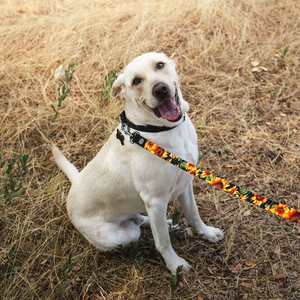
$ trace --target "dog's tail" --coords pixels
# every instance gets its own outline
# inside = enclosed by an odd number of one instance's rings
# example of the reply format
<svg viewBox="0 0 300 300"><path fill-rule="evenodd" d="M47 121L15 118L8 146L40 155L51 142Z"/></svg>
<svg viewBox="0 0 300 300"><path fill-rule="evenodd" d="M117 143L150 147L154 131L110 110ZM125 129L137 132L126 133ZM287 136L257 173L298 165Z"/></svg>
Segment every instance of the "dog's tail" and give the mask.
<svg viewBox="0 0 300 300"><path fill-rule="evenodd" d="M53 156L57 165L66 175L72 184L74 182L79 173L79 172L75 166L69 161L68 160L57 147L53 145L52 150Z"/></svg>

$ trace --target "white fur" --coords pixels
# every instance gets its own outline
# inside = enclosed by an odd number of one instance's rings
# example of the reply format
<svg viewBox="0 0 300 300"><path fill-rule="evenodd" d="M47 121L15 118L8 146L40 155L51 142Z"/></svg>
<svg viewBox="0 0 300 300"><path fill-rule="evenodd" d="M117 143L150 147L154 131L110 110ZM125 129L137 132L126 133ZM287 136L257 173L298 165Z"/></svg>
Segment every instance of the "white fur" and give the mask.
<svg viewBox="0 0 300 300"><path fill-rule="evenodd" d="M67 159L60 151L57 147L53 145L52 149L53 155L57 164L61 170L63 170L66 175L72 184L75 180L79 173L79 172L75 166L70 162Z"/></svg>
<svg viewBox="0 0 300 300"><path fill-rule="evenodd" d="M57 148L53 146L53 155L58 165L66 174L72 183L67 202L68 214L74 225L85 238L96 247L102 250L112 250L121 244L124 246L140 238L140 225L151 225L156 247L163 257L170 272L175 273L178 266L183 265L185 272L190 269L189 264L175 253L170 242L168 227L170 221L166 219L167 206L170 200L178 199L188 222L202 238L214 243L223 238L223 232L217 228L206 226L200 218L194 198L192 184L193 176L173 166L138 146L129 142L127 135L123 147L116 137L116 129L96 156L79 174L75 167L65 158ZM175 64L163 54L153 53L146 53L132 61L114 83L112 92L115 97L126 98L125 108L128 119L134 123L141 125L172 126L179 125L170 131L155 133L140 132L145 138L190 162L196 165L198 157L197 136L194 128L186 113L189 107L182 97L175 68ZM158 82L166 82L173 94L176 90L180 99L181 110L185 115L185 121L181 120L173 122L156 117L151 109L159 105L158 101L152 94L152 86ZM165 63L164 69L158 71L155 67L158 62ZM137 85L131 84L136 77L142 78L142 82ZM148 217L139 215L143 212L147 212ZM116 127L120 130L121 126Z"/></svg>

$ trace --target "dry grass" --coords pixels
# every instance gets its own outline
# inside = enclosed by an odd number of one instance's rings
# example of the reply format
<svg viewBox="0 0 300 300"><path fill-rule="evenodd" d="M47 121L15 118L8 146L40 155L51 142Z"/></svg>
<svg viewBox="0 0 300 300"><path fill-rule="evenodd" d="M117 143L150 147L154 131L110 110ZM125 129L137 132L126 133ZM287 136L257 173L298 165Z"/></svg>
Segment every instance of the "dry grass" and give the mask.
<svg viewBox="0 0 300 300"><path fill-rule="evenodd" d="M29 153L33 158L28 176L24 179L25 193L14 201L14 206L3 205L0 222L0 271L4 272L5 254L14 246L19 252L14 275L9 283L0 283L1 299L54 299L52 284L59 285L58 271L71 251L79 261L68 280L68 288L60 299L300 299L300 228L267 212L238 200L227 200L229 196L200 181L194 181L195 193L200 213L204 221L224 229L227 238L220 243L213 245L187 233L184 225L174 250L191 263L195 270L185 275L178 290L171 296L169 285L171 276L155 248L150 230L142 230L140 251L147 261L141 277L137 275L136 264L118 254L98 252L74 228L66 216L65 200L70 184L51 159L50 144L56 143L80 170L96 154L116 125L124 103L100 100L104 76L115 68L120 73L125 65L137 55L150 51L162 51L176 60L185 99L191 104L191 116L199 137L199 152L206 154L201 164L204 169L256 192L299 209L300 151L300 86L299 82L300 32L300 4L298 0L232 0L172 1L78 0L28 1L2 0L0 5L0 133L2 158L6 159L22 153ZM49 125L50 105L56 101L56 89L58 84L53 77L54 70L62 63L65 68L71 59L76 63L76 75L71 84L72 91L57 122L57 127L49 140L37 141L35 134L45 135L45 126ZM268 71L252 73L251 60L256 60ZM281 61L275 54L282 54L286 46L289 50L285 58ZM283 279L275 279L281 273L288 276ZM170 209L170 215L177 204L172 202Z"/></svg>

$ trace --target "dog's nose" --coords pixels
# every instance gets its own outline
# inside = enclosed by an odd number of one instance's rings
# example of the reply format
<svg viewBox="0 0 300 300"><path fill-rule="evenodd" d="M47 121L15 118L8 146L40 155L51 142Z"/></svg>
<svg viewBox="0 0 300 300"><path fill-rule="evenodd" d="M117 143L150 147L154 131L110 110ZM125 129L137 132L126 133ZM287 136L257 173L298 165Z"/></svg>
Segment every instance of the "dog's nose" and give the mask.
<svg viewBox="0 0 300 300"><path fill-rule="evenodd" d="M169 90L169 86L161 81L153 86L152 93L155 97L161 100L163 100L170 97Z"/></svg>

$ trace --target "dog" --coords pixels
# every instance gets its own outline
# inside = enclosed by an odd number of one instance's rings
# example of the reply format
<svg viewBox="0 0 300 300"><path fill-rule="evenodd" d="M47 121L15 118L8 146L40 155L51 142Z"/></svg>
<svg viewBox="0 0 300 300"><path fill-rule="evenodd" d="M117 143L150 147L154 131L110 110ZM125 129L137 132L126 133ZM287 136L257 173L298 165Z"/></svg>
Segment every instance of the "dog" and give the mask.
<svg viewBox="0 0 300 300"><path fill-rule="evenodd" d="M176 254L171 244L168 229L171 220L167 220L166 216L168 203L173 200L178 199L187 221L203 239L215 243L223 239L223 233L220 229L204 225L199 215L193 192L193 176L169 164L158 157L130 142L130 137L122 131L122 124L119 124L100 151L86 166L81 172L67 160L57 147L53 146L53 156L58 166L67 176L72 183L67 200L67 211L72 222L79 232L92 244L97 248L104 251L110 251L121 245L125 246L140 238L140 226L151 226L156 248L162 256L168 269L175 275L178 266L183 266L183 270L187 272L191 267L188 262ZM175 67L175 63L162 53L146 53L136 58L128 64L123 73L119 75L112 87L112 96L116 98L125 99L125 111L127 120L141 128L158 128L157 132L142 132L143 137L193 164L197 163L198 156L197 137L194 127L187 114L189 107L188 103L183 99ZM123 140L116 137L119 133ZM147 216L139 214L147 212ZM167 129L160 132L159 128Z"/></svg>

